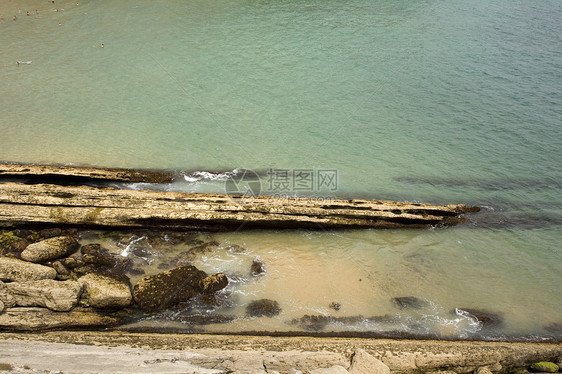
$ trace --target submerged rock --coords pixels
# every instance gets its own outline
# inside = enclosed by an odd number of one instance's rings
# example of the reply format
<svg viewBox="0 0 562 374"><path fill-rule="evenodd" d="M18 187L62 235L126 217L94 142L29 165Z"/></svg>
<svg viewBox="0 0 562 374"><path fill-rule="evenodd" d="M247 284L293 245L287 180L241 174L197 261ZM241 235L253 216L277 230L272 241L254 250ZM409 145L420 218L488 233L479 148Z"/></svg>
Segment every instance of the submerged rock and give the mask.
<svg viewBox="0 0 562 374"><path fill-rule="evenodd" d="M255 300L249 303L246 308L246 315L253 317L262 317L260 316L272 317L278 315L282 310L280 307L278 302L273 300L267 299L261 299L259 300Z"/></svg>
<svg viewBox="0 0 562 374"><path fill-rule="evenodd" d="M172 262L174 266L182 266L189 265L199 256L203 254L211 252L219 247L220 243L216 241L211 241L193 247L188 250L181 253L175 258Z"/></svg>
<svg viewBox="0 0 562 374"><path fill-rule="evenodd" d="M125 273L132 265L132 260L115 254L111 253L100 245L96 243L97 244L91 244L81 247L82 259L86 265L93 265L104 271L119 274Z"/></svg>
<svg viewBox="0 0 562 374"><path fill-rule="evenodd" d="M140 309L146 312L156 311L165 309L189 300L196 296L201 290L201 281L208 276L207 274L193 266L181 266L156 275L148 276L142 279L134 286L133 297Z"/></svg>
<svg viewBox="0 0 562 374"><path fill-rule="evenodd" d="M21 282L15 282L6 284L6 288L10 294L14 297L15 305L20 306L34 306L45 307L54 311L68 311L76 306L82 291L82 287L77 281L60 281L45 279L47 280L41 280Z"/></svg>
<svg viewBox="0 0 562 374"><path fill-rule="evenodd" d="M24 281L46 279L54 279L56 276L56 271L51 267L10 258L0 257L0 280L5 281Z"/></svg>
<svg viewBox="0 0 562 374"><path fill-rule="evenodd" d="M486 311L468 308L456 308L452 313L463 316L466 316L475 320L481 324L486 327L491 327L500 326L503 322L501 315L494 313Z"/></svg>
<svg viewBox="0 0 562 374"><path fill-rule="evenodd" d="M396 297L392 299L392 300L397 307L401 309L421 309L426 306L427 306L427 302L412 296L408 296L406 297Z"/></svg>
<svg viewBox="0 0 562 374"><path fill-rule="evenodd" d="M332 321L332 317L321 315L305 315L299 319L295 319L291 321L291 324L297 324L301 329L309 331L320 331L324 329Z"/></svg>
<svg viewBox="0 0 562 374"><path fill-rule="evenodd" d="M559 367L555 363L542 361L542 362L533 363L530 367L531 370L535 372L550 373L555 373L559 371Z"/></svg>
<svg viewBox="0 0 562 374"><path fill-rule="evenodd" d="M253 260L251 267L251 272L250 272L252 276L257 276L262 275L265 271L264 263L262 261L258 260Z"/></svg>
<svg viewBox="0 0 562 374"><path fill-rule="evenodd" d="M50 260L58 259L66 256L78 248L78 243L75 238L68 236L60 236L43 240L39 242L28 245L25 250L21 254L21 258L24 260L37 263L41 263Z"/></svg>
<svg viewBox="0 0 562 374"><path fill-rule="evenodd" d="M233 316L216 314L210 314L208 315L196 315L178 316L178 320L184 323L199 325L220 324L232 322L237 317Z"/></svg>
<svg viewBox="0 0 562 374"><path fill-rule="evenodd" d="M226 275L222 273L218 273L209 276L205 278L201 281L201 292L205 294L211 294L225 288L229 284L228 279Z"/></svg>
<svg viewBox="0 0 562 374"><path fill-rule="evenodd" d="M55 329L88 328L113 326L119 324L123 318L116 315L106 315L88 308L75 308L69 312L65 313L55 312L45 308L27 307L7 308L4 313L0 315L0 330L33 331Z"/></svg>
<svg viewBox="0 0 562 374"><path fill-rule="evenodd" d="M124 308L130 305L132 301L132 295L130 290L130 286L127 282L121 281L101 275L92 273L84 276L78 280L84 287L84 295L88 301L90 306L97 308L108 309L117 309Z"/></svg>
<svg viewBox="0 0 562 374"><path fill-rule="evenodd" d="M338 302L333 302L331 303L330 303L329 307L334 310L337 311L339 311L341 308L341 304Z"/></svg>

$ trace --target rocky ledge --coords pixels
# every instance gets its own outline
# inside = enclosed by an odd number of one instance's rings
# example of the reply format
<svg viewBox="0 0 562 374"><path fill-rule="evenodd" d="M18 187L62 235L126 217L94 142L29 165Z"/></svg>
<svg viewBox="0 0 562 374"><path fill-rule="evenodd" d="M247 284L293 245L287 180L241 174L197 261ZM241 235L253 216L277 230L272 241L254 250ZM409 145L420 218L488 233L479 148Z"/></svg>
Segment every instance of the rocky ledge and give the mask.
<svg viewBox="0 0 562 374"><path fill-rule="evenodd" d="M93 187L88 182L118 181L155 183L170 182L174 176L166 172L144 171L40 166L0 165L0 202L0 227L21 227L53 225L63 225L86 228L145 228L175 230L195 229L200 230L222 230L262 228L299 228L322 229L353 228L425 228L462 222L461 214L479 210L462 204L437 205L379 200L350 199L352 200L291 198L278 199L267 196L239 196L223 194L188 193Z"/></svg>
<svg viewBox="0 0 562 374"><path fill-rule="evenodd" d="M315 374L407 374L430 373L451 374L472 373L479 374L504 373L558 372L562 356L561 344L486 342L453 342L368 339L314 338L251 336L148 334L113 332L81 332L52 332L40 334L0 334L1 365L7 369L22 372L50 371L79 372L93 368L99 373L196 373ZM32 350L33 354L21 354Z"/></svg>

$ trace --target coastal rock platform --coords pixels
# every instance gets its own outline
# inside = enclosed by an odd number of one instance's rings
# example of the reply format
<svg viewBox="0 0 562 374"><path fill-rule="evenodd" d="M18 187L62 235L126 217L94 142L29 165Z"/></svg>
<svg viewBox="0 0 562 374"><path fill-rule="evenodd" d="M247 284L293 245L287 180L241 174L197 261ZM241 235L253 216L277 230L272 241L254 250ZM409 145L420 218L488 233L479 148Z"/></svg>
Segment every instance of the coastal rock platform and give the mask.
<svg viewBox="0 0 562 374"><path fill-rule="evenodd" d="M285 229L292 228L324 229L359 228L427 228L439 225L455 224L462 220L461 215L479 209L460 204L438 205L380 200L348 199L350 200L291 198L276 199L269 196L241 196L225 194L189 193L131 189L86 185L90 182L115 181L121 174L113 169L110 175L106 169L63 168L44 166L29 166L29 171L9 170L0 164L0 202L0 227L46 226L50 225L89 228L114 228L127 229L144 228L174 230L205 230L214 231L265 228ZM160 182L151 172L124 170L122 174L135 177L134 181L148 183ZM96 176L90 179L84 175Z"/></svg>
<svg viewBox="0 0 562 374"><path fill-rule="evenodd" d="M23 335L10 333L0 334L0 349L3 353L0 364L8 366L21 372L43 371L73 373L77 372L170 373L328 373L332 372L351 373L439 373L509 372L516 368L527 368L535 362L543 360L558 362L562 354L562 344L486 342L457 342L335 338L323 338L216 335L147 334L133 333L77 331L73 332L53 332ZM26 351L34 354L21 354Z"/></svg>

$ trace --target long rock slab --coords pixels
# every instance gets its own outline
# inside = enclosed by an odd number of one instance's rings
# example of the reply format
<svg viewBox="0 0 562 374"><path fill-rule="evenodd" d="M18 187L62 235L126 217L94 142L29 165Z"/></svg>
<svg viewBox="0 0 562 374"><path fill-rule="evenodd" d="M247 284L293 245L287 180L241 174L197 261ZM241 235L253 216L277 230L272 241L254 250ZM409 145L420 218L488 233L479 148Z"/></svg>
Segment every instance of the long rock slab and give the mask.
<svg viewBox="0 0 562 374"><path fill-rule="evenodd" d="M0 227L39 225L69 225L92 228L135 228L219 230L266 228L302 228L323 229L346 228L426 228L445 223L456 223L458 215L475 210L463 204L437 205L379 200L332 200L326 201L310 199L276 199L266 196L258 196L250 199L224 194L190 193L119 189L84 186L67 186L52 184L28 184L8 182L0 184Z"/></svg>
<svg viewBox="0 0 562 374"><path fill-rule="evenodd" d="M44 165L11 163L0 163L0 177L4 179L11 178L35 180L49 180L65 182L71 182L106 181L136 183L171 183L174 179L174 173L166 171L144 170L117 168L107 168L79 167L60 165Z"/></svg>

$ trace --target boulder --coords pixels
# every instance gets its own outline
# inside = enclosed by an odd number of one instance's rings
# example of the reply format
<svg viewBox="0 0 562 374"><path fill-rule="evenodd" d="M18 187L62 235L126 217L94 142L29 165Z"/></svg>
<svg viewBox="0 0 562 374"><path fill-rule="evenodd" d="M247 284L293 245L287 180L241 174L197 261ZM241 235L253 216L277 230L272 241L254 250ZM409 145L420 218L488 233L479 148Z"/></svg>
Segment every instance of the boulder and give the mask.
<svg viewBox="0 0 562 374"><path fill-rule="evenodd" d="M229 284L228 279L225 274L221 273L217 273L209 276L205 278L201 281L201 292L205 294L211 294L225 288Z"/></svg>
<svg viewBox="0 0 562 374"><path fill-rule="evenodd" d="M559 366L552 362L541 361L543 362L539 362L533 363L530 367L531 371L537 372L548 373L555 373L559 371Z"/></svg>
<svg viewBox="0 0 562 374"><path fill-rule="evenodd" d="M267 299L261 299L259 300L255 300L249 303L246 308L246 315L253 317L263 317L261 316L272 317L278 315L282 310L280 307L278 302L273 300Z"/></svg>
<svg viewBox="0 0 562 374"><path fill-rule="evenodd" d="M357 349L354 353L351 362L351 366L349 370L349 374L390 374L390 370L388 366L381 361L372 356L365 351L361 349Z"/></svg>
<svg viewBox="0 0 562 374"><path fill-rule="evenodd" d="M145 277L140 280L135 286L133 292L133 297L140 309L146 312L156 311L166 309L191 299L201 292L201 281L208 276L207 274L193 266L179 266L179 267L166 271L162 273Z"/></svg>
<svg viewBox="0 0 562 374"><path fill-rule="evenodd" d="M132 296L129 284L106 276L91 273L84 276L77 281L82 284L84 288L84 295L88 301L90 306L97 308L116 309L124 308L130 305L132 301Z"/></svg>
<svg viewBox="0 0 562 374"><path fill-rule="evenodd" d="M113 326L118 324L122 321L122 317L118 317L114 315L106 315L88 308L76 308L68 312L55 312L45 308L27 307L7 308L4 313L0 315L0 330L32 331L56 329L88 328Z"/></svg>
<svg viewBox="0 0 562 374"><path fill-rule="evenodd" d="M0 257L0 280L5 281L24 281L46 279L54 279L56 276L56 272L54 268L10 258Z"/></svg>
<svg viewBox="0 0 562 374"><path fill-rule="evenodd" d="M250 272L252 276L257 276L261 275L265 272L265 268L263 262L259 260L253 260L251 267L251 271Z"/></svg>
<svg viewBox="0 0 562 374"><path fill-rule="evenodd" d="M68 236L60 236L43 240L39 242L28 245L21 254L22 260L38 263L42 263L46 261L58 259L66 256L78 248L78 243L75 238Z"/></svg>
<svg viewBox="0 0 562 374"><path fill-rule="evenodd" d="M6 284L7 289L14 298L16 306L36 306L45 307L54 311L69 311L77 305L80 296L82 292L82 286L77 281L60 281L45 279L47 280L41 280L21 282L17 282Z"/></svg>

